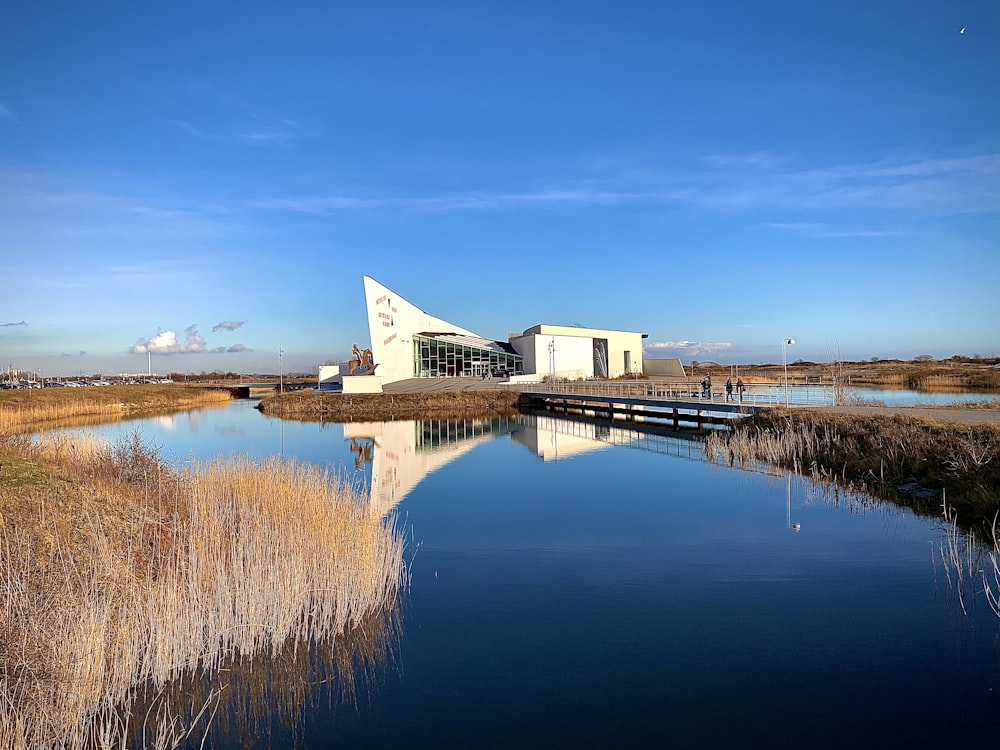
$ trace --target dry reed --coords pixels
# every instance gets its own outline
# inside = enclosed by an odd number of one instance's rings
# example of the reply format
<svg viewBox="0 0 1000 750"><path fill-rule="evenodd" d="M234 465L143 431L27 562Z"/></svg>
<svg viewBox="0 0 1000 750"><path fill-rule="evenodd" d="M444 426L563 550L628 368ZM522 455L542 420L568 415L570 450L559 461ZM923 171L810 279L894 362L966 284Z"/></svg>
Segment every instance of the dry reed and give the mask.
<svg viewBox="0 0 1000 750"><path fill-rule="evenodd" d="M413 419L430 416L434 418L466 418L493 415L507 415L516 413L521 397L520 392L508 390L476 390L394 394L346 394L305 391L277 394L264 398L258 407L265 414L300 420L324 420L335 421Z"/></svg>
<svg viewBox="0 0 1000 750"><path fill-rule="evenodd" d="M144 385L140 386L110 386L102 387L29 389L0 391L0 435L9 435L74 424L79 420L98 418L105 422L154 413L161 413L227 403L232 399L229 391L204 387L176 385Z"/></svg>
<svg viewBox="0 0 1000 750"><path fill-rule="evenodd" d="M132 747L140 736L143 746L174 746L194 728L161 700L137 727L137 703L142 693L163 691L167 686L262 653L274 657L287 650L334 642L396 607L407 578L401 537L393 521L371 515L366 501L336 476L312 466L275 459L257 465L244 458L202 463L180 473L163 464L155 450L135 436L120 445L44 441L19 447L61 474L56 493L51 484L19 490L16 498L0 485L0 504L20 511L7 517L0 535L0 746L7 748ZM201 707L191 707L183 714L207 724L221 695L213 688Z"/></svg>
<svg viewBox="0 0 1000 750"><path fill-rule="evenodd" d="M942 490L946 490L951 504L965 524L988 522L1000 508L996 490L1000 485L1000 460L995 460L1000 449L1000 428L994 425L960 425L899 415L847 415L821 410L788 410L772 409L735 426L731 433L711 433L706 442L707 455L713 460L749 467L762 463L811 474L814 478L839 482L871 491L924 513L936 514Z"/></svg>

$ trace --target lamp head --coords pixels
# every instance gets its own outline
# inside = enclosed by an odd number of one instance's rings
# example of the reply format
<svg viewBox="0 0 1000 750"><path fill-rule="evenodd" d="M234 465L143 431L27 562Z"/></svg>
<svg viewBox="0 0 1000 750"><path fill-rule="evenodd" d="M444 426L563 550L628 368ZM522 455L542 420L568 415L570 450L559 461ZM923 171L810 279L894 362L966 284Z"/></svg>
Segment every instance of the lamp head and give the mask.
<svg viewBox="0 0 1000 750"><path fill-rule="evenodd" d="M797 343L796 342L793 338L787 338L786 340L785 338L785 343L789 345L793 345Z"/></svg>

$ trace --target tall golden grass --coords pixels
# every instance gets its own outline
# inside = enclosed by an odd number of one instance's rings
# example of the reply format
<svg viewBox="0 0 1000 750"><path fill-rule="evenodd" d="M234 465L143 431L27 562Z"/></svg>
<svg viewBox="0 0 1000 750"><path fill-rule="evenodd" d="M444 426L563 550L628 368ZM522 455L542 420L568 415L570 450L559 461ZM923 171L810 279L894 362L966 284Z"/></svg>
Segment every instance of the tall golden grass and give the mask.
<svg viewBox="0 0 1000 750"><path fill-rule="evenodd" d="M258 464L244 458L199 463L182 472L169 467L135 434L118 446L60 440L20 441L7 448L51 468L50 482L16 490L0 485L0 506L8 511L0 529L0 748L171 747L206 725L229 687L221 667L262 654L275 658L291 649L334 643L395 609L407 582L402 539L393 519L372 518L366 499L337 476L313 466L277 459ZM215 676L200 708L188 706L181 714L162 700L147 714L138 709L142 697L207 673Z"/></svg>

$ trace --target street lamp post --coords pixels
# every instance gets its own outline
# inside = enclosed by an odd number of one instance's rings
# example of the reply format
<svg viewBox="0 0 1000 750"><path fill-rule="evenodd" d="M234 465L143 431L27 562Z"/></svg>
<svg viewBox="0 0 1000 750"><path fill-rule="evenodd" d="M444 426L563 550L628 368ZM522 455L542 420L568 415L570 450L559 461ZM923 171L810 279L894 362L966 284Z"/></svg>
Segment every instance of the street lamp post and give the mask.
<svg viewBox="0 0 1000 750"><path fill-rule="evenodd" d="M278 355L279 363L279 393L283 393L283 376L282 361L283 349L281 344L279 343Z"/></svg>
<svg viewBox="0 0 1000 750"><path fill-rule="evenodd" d="M787 408L789 404L788 389L787 362L786 346L795 344L797 342L792 338L789 337L782 339L783 368L784 370L784 385L785 405Z"/></svg>

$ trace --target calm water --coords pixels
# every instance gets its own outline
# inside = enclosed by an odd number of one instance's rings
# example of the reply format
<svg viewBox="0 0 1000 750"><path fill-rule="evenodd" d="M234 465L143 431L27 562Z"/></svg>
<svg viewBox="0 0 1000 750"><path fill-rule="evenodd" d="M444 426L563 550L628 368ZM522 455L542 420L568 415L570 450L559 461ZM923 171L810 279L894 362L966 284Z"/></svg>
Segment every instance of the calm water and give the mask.
<svg viewBox="0 0 1000 750"><path fill-rule="evenodd" d="M925 391L902 389L848 388L848 394L854 397L883 402L889 406L938 405L949 405L965 403L986 403L1000 400L1000 393Z"/></svg>
<svg viewBox="0 0 1000 750"><path fill-rule="evenodd" d="M345 425L285 422L261 416L246 400L229 407L87 430L112 437L137 428L175 461L234 452L287 455L343 468L365 482L381 512L394 510L411 539L412 583L392 656L372 669L355 703L320 699L290 728L273 719L273 706L223 706L219 711L238 728L214 737L215 747L381 748L724 747L938 747L995 739L1000 706L1000 620L981 597L968 599L966 615L940 564L941 524L862 497L830 497L808 481L706 464L697 443L538 417L473 423L398 422ZM249 716L268 717L249 743L238 737ZM318 677L282 674L269 677L279 687Z"/></svg>

